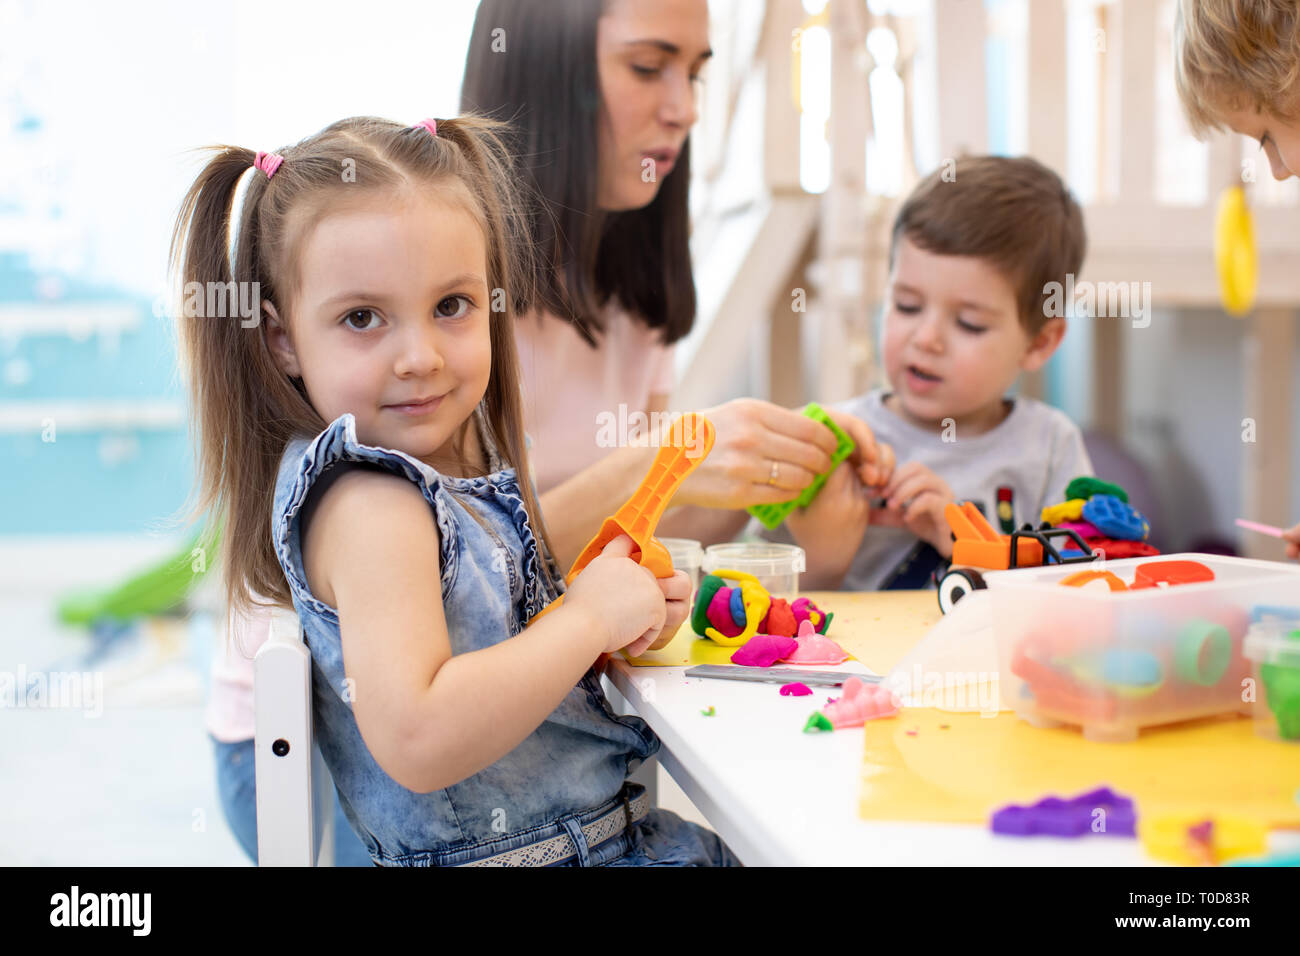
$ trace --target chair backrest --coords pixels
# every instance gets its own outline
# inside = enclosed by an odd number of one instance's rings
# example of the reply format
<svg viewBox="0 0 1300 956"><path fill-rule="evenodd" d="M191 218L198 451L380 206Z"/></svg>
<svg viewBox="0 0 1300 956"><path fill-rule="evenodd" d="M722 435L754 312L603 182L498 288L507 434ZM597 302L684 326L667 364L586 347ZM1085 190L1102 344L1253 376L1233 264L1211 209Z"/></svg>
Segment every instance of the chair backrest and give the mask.
<svg viewBox="0 0 1300 956"><path fill-rule="evenodd" d="M258 859L261 866L308 866L333 864L333 782L313 740L311 655L304 643L296 613L277 608L273 613L270 637L257 652L254 661L255 759Z"/></svg>

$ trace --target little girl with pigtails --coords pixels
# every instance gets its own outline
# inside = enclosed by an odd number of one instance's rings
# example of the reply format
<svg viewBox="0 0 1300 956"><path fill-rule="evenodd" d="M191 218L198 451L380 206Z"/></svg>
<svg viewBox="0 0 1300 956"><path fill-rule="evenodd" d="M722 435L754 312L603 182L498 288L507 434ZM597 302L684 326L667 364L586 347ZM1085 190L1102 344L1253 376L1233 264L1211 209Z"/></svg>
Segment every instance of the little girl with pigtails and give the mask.
<svg viewBox="0 0 1300 956"><path fill-rule="evenodd" d="M629 776L660 744L641 719L612 712L593 665L601 653L640 652L684 621L690 584L682 573L660 580L631 560L631 540L618 537L573 580L560 607L527 626L564 589L529 478L513 327L532 297L524 212L498 123L467 117L405 126L374 118L345 119L276 154L217 147L185 197L172 241L172 265L179 283L255 289L261 321L192 316L181 319L182 357L195 416L201 506L220 522L227 600L236 613L257 599L296 610L311 654L315 732L347 817L377 865L735 865L735 858L716 834L654 808Z"/></svg>

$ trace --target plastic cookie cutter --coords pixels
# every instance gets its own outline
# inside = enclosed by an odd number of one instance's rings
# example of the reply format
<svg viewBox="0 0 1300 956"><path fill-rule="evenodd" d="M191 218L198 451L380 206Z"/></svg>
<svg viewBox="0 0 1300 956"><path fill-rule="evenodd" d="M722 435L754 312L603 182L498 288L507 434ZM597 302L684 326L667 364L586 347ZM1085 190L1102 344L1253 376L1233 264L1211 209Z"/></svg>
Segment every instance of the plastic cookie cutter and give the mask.
<svg viewBox="0 0 1300 956"><path fill-rule="evenodd" d="M1146 562L1136 568L1131 590L1155 587L1161 584L1170 585L1207 582L1215 579L1214 572L1202 562L1183 560Z"/></svg>
<svg viewBox="0 0 1300 956"><path fill-rule="evenodd" d="M856 446L854 442L830 417L817 403L809 403L801 414L825 424L834 433L837 443L836 448L831 457L831 468L816 476L813 482L795 499L785 502L752 506L746 509L768 529L775 529L797 508L806 507L813 501L835 468L853 452Z"/></svg>
<svg viewBox="0 0 1300 956"><path fill-rule="evenodd" d="M701 464L713 447L716 429L707 418L696 413L689 413L674 421L642 482L629 499L611 516L605 519L599 532L591 539L570 568L565 580L569 584L614 539L622 535L630 536L635 546L631 558L660 578L670 577L674 571L669 551L653 537L655 530L669 502L687 476ZM564 599L562 594L529 621L530 625L560 605Z"/></svg>
<svg viewBox="0 0 1300 956"><path fill-rule="evenodd" d="M1099 582L1104 582L1110 591L1123 591L1128 590L1127 584L1120 578L1112 572L1098 569L1091 569L1070 574L1059 582L1061 586L1084 587Z"/></svg>
<svg viewBox="0 0 1300 956"><path fill-rule="evenodd" d="M1066 837L1078 837L1093 832L1110 836L1134 837L1136 833L1136 815L1133 799L1120 795L1105 786L1069 799L1047 797L1027 806L1009 805L995 811L991 818L991 829L996 833L1021 836L1040 835Z"/></svg>

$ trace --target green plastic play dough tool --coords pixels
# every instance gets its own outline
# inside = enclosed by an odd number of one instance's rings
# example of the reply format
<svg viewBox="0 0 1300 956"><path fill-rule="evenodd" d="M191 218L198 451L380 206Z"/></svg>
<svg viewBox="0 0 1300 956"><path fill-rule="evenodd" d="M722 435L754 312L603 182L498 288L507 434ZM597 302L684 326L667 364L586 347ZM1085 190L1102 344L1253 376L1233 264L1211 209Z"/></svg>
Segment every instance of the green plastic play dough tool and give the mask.
<svg viewBox="0 0 1300 956"><path fill-rule="evenodd" d="M826 412L817 403L809 403L801 413L826 425L836 437L837 445L833 454L831 468L816 477L811 485L796 498L786 502L751 506L746 510L769 529L776 529L795 508L807 507L816 497L834 469L855 450L855 443L841 428L834 423Z"/></svg>

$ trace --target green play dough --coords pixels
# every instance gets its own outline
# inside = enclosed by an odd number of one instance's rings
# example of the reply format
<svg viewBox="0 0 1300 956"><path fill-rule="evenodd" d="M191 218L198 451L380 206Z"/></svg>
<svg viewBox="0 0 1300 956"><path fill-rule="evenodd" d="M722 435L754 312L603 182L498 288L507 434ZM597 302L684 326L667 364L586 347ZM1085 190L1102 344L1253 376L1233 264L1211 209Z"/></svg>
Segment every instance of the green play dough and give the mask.
<svg viewBox="0 0 1300 956"><path fill-rule="evenodd" d="M710 574L704 577L699 586L695 605L692 613L691 624L693 631L700 636L706 636L706 628L711 626L707 613L708 608L714 596L726 583L723 578Z"/></svg>
<svg viewBox="0 0 1300 956"><path fill-rule="evenodd" d="M1127 492L1121 487L1092 476L1080 476L1072 480L1066 488L1065 500L1080 499L1088 499L1095 495L1113 495L1128 504L1129 500Z"/></svg>
<svg viewBox="0 0 1300 956"><path fill-rule="evenodd" d="M804 732L808 733L826 731L833 731L833 726L829 719L821 712L817 711L810 716L804 728Z"/></svg>

